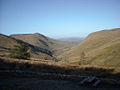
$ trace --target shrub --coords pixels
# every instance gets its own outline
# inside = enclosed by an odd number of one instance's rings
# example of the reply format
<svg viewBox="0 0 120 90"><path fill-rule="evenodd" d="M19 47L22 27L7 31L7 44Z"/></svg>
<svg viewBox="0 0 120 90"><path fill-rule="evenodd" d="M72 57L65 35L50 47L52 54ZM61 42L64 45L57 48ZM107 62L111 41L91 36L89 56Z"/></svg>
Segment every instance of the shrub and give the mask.
<svg viewBox="0 0 120 90"><path fill-rule="evenodd" d="M16 45L14 49L13 47L10 51L10 56L11 58L24 59L29 59L30 57L30 53L28 51L29 49L26 44L21 43L20 45Z"/></svg>

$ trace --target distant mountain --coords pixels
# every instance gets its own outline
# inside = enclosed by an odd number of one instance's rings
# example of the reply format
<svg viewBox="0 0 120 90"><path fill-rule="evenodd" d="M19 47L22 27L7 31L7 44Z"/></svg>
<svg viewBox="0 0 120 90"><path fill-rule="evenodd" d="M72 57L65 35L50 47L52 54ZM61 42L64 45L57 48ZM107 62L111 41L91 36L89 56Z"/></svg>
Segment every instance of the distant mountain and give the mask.
<svg viewBox="0 0 120 90"><path fill-rule="evenodd" d="M75 44L79 44L84 38L76 37L70 37L66 38L59 38L58 40L67 42Z"/></svg>
<svg viewBox="0 0 120 90"><path fill-rule="evenodd" d="M32 58L47 59L53 59L52 52L44 48L35 46L27 43L23 41L16 39L12 37L1 34L0 35L0 55L8 55L10 50L10 49L15 47L15 45L20 45L22 43L26 44L29 48L30 49L30 53Z"/></svg>
<svg viewBox="0 0 120 90"><path fill-rule="evenodd" d="M92 65L106 66L115 67L120 67L120 28L115 28L117 29L108 30L104 30L97 32L92 33L78 45L70 50L66 52L63 53L60 57L61 57L68 60L71 63L75 63L77 64L82 60L81 56L83 55L84 57L84 60L87 64ZM82 54L84 53L84 55Z"/></svg>

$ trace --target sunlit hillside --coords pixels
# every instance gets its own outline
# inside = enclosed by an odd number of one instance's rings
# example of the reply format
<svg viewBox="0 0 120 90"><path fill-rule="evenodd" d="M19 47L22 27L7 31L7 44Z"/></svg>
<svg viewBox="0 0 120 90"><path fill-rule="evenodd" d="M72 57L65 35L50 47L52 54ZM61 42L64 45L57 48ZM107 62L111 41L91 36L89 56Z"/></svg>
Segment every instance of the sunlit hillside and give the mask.
<svg viewBox="0 0 120 90"><path fill-rule="evenodd" d="M69 42L65 42L67 41L53 39L38 33L34 33L36 34L17 34L11 35L11 37L22 40L25 42L29 43L30 44L41 48L46 49L56 54L57 52L57 54L64 51L64 48L65 50L70 48L78 44L79 41L80 43L80 40L76 40L76 42L70 41L69 39Z"/></svg>
<svg viewBox="0 0 120 90"><path fill-rule="evenodd" d="M71 62L69 63L74 63L79 64L77 63L81 61L81 54L84 53L84 59L85 59L84 61L86 64L95 65L116 67L120 67L119 64L120 66L120 52L119 54L120 48L120 29L118 28L119 29L105 30L104 30L97 32L91 34L77 46L73 48L69 51L66 52L61 55L61 56L63 59L63 60L67 58L67 61Z"/></svg>
<svg viewBox="0 0 120 90"><path fill-rule="evenodd" d="M31 56L31 58L48 59L53 59L52 54L52 52L46 49L34 46L23 41L13 38L12 37L1 34L0 35L0 55L3 56L7 56L8 58L11 49L14 48L15 48L16 45L21 45L21 43L23 43L27 45L29 49Z"/></svg>

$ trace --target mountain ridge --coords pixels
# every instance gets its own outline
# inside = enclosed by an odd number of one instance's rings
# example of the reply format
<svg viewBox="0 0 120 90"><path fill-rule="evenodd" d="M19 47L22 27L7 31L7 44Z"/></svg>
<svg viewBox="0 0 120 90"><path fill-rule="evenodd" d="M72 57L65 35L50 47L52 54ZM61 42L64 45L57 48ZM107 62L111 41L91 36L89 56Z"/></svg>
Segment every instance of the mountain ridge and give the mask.
<svg viewBox="0 0 120 90"><path fill-rule="evenodd" d="M9 35L12 37L20 40L24 40L23 41L35 46L46 49L52 52L53 52L53 54L60 51L64 51L64 49L68 48L68 49L78 44L79 43L73 42L68 42L62 41L58 39L56 39L50 38L39 33L36 33L32 34L19 34Z"/></svg>

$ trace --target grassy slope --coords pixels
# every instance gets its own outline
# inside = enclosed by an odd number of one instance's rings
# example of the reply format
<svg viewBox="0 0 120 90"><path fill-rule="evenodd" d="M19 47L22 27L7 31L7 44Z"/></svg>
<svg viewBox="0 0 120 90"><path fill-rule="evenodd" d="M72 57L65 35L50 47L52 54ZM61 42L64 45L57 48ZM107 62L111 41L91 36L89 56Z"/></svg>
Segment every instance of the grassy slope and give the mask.
<svg viewBox="0 0 120 90"><path fill-rule="evenodd" d="M1 51L0 55L5 55L6 53L9 54L9 51L12 47L13 49L15 45L20 45L20 42L19 43L18 40L8 36L1 34L0 35L0 53ZM33 46L29 44L28 43L28 47L29 47L31 51L30 52L32 57L36 58L40 58L44 59L42 58L49 59L47 58L52 59L52 57L48 54L50 53L47 54L48 51L47 51L44 49ZM22 42L21 40L22 43L26 43L24 42Z"/></svg>
<svg viewBox="0 0 120 90"><path fill-rule="evenodd" d="M17 41L14 39L9 37L2 34L0 34L0 47L9 48L13 48L14 45L18 45Z"/></svg>
<svg viewBox="0 0 120 90"><path fill-rule="evenodd" d="M120 29L114 29L112 30L105 30L97 32L91 34L77 46L72 49L71 50L64 53L63 53L61 57L63 58L67 58L70 62L75 63L79 62L80 60L80 56L81 52L84 52L86 56L86 60L90 63L88 64L97 65L102 65L109 66L120 67L120 52L119 54L120 48Z"/></svg>
<svg viewBox="0 0 120 90"><path fill-rule="evenodd" d="M90 64L94 65L94 64L107 66L111 66L112 68L112 66L116 67L120 67L120 52L119 54L120 50L120 39L119 39L117 40L116 40L112 42L108 43L93 51L89 52L89 57L91 57L89 63L90 61Z"/></svg>
<svg viewBox="0 0 120 90"><path fill-rule="evenodd" d="M0 56L5 56L9 54L9 50L15 46L15 45L19 45L15 39L9 37L2 34L0 34Z"/></svg>
<svg viewBox="0 0 120 90"><path fill-rule="evenodd" d="M11 37L15 37L14 38L22 40L26 42L35 46L39 46L37 47L48 49L48 46L49 42L48 38L44 36L37 33L33 34L19 34L11 35Z"/></svg>
<svg viewBox="0 0 120 90"><path fill-rule="evenodd" d="M86 65L86 66L75 65L71 65L68 63L64 63L51 61L47 60L49 61L40 60L42 61L29 60L15 59L10 58L6 58L0 57L0 70L26 70L37 72L51 73L62 74L76 75L87 76L92 76L90 75L94 76L112 78L120 78L119 75L120 77L120 68L116 68L114 69L115 68L102 67L94 66L90 66Z"/></svg>

